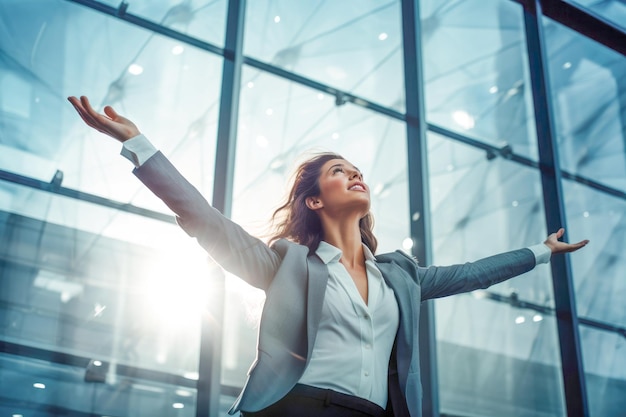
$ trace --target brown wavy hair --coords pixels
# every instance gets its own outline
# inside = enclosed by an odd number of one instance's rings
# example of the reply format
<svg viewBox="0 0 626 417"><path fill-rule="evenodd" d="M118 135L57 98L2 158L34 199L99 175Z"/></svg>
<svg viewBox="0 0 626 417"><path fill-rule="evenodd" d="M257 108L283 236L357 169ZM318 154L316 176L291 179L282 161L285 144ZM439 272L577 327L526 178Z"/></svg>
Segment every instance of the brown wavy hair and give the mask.
<svg viewBox="0 0 626 417"><path fill-rule="evenodd" d="M320 195L319 179L322 166L331 159L346 159L335 153L326 152L316 154L311 158L299 165L294 174L293 183L286 202L273 213L272 220L274 231L269 243L285 238L309 248L309 254L314 253L323 237L322 225L318 215L306 205L306 198ZM374 220L372 215L369 211L359 222L361 240L374 254L377 247L377 240L373 233Z"/></svg>

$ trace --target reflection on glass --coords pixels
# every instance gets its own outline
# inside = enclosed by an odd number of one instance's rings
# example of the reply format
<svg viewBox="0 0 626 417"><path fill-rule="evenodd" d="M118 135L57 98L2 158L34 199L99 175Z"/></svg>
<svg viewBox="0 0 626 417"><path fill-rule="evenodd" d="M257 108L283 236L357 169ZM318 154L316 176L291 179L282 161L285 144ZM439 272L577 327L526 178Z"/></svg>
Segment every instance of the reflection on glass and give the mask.
<svg viewBox="0 0 626 417"><path fill-rule="evenodd" d="M587 238L592 242L585 249L570 256L576 293L577 312L581 316L620 326L626 326L626 312L623 305L623 295L626 291L626 256L626 201L600 192L570 181L563 181L568 228L572 240Z"/></svg>
<svg viewBox="0 0 626 417"><path fill-rule="evenodd" d="M537 160L536 142L529 76L525 57L526 47L521 6L511 1L499 0L442 1L436 0L420 0L421 27L426 114L428 122L499 147L511 146L514 152Z"/></svg>
<svg viewBox="0 0 626 417"><path fill-rule="evenodd" d="M373 0L352 0L317 2L271 1L247 1L244 52L247 55L327 84L380 104L404 111L404 93L400 5L398 0L379 1Z"/></svg>
<svg viewBox="0 0 626 417"><path fill-rule="evenodd" d="M454 415L463 415L468 410L477 415L517 416L522 414L536 416L564 416L559 353L555 322L551 317L533 310L522 310L501 302L492 301L485 292L477 292L442 299L435 302L441 410ZM445 265L467 262L509 250L525 247L542 242L546 237L539 172L500 158L489 158L484 152L436 135L429 135L428 140L434 264ZM519 299L548 307L554 305L548 265L541 265L530 272L489 288L487 292L509 296L515 293Z"/></svg>
<svg viewBox="0 0 626 417"><path fill-rule="evenodd" d="M146 19L163 26L213 44L220 47L224 46L224 38L226 23L226 15L228 0L161 0L157 1L147 0L134 0L126 2L126 12ZM98 0L118 9L122 7L119 0Z"/></svg>
<svg viewBox="0 0 626 417"><path fill-rule="evenodd" d="M199 317L212 295L207 263L201 249L175 226L103 209L87 211L84 202L80 216L90 215L90 222L101 226L97 232L81 230L70 224L53 223L54 216L42 221L32 217L0 211L0 274L3 284L0 307L4 317L13 317L14 323L10 325L3 337L14 342L86 356L97 354L102 359L128 365L180 374L197 369L199 342ZM51 207L59 197L48 196ZM63 203L70 208L71 200ZM75 209L81 206L74 202Z"/></svg>
<svg viewBox="0 0 626 417"><path fill-rule="evenodd" d="M549 63L549 71L556 130L562 169L571 173L580 175L621 191L626 191L626 150L625 146L626 108L626 58L619 54L549 19L543 18Z"/></svg>
<svg viewBox="0 0 626 417"><path fill-rule="evenodd" d="M474 260L497 253L529 246L543 242L547 236L543 214L543 203L539 172L501 158L492 158L484 152L431 133L428 138L434 262L444 265ZM523 300L546 306L554 305L548 264L539 266L523 276L514 278L492 287L488 290L507 296L515 293Z"/></svg>
<svg viewBox="0 0 626 417"><path fill-rule="evenodd" d="M498 416L565 416L558 341L554 317L550 316L537 320L533 311L514 308L508 305L463 294L458 296L440 299L435 302L437 319L437 345L439 389L441 412L453 415L466 415L470 409L473 415Z"/></svg>
<svg viewBox="0 0 626 417"><path fill-rule="evenodd" d="M196 389L190 384L178 386L148 380L122 372L118 372L106 362L94 367L94 361L84 360L84 363L63 364L0 353L0 414L9 416L90 415L127 416L140 415L190 417L195 416L195 405Z"/></svg>
<svg viewBox="0 0 626 417"><path fill-rule="evenodd" d="M4 59L0 60L0 149L0 169L14 170L19 167L18 173L49 182L57 169L64 173L62 185L125 202L135 201L140 183L128 177L133 165L119 156L120 144L85 126L65 99L69 95L87 95L98 110L106 104L114 106L121 114L131 117L151 140L180 166L187 177L206 194L211 195L215 136L221 68L220 58L156 35L71 2L57 0L37 3L37 7L19 7L20 2L1 2L0 11L1 16L11 16L11 24L5 26L1 40ZM163 205L142 198L135 202L163 210Z"/></svg>
<svg viewBox="0 0 626 417"><path fill-rule="evenodd" d="M620 416L626 408L626 398L623 394L626 386L626 356L623 352L626 348L626 339L622 336L615 333L598 330L580 325L580 332L582 343L582 351L590 413L591 417Z"/></svg>
<svg viewBox="0 0 626 417"><path fill-rule="evenodd" d="M17 345L20 356L13 357L10 366L0 363L0 396L6 395L14 402L26 395L31 404L69 407L69 411L81 410L82 403L66 400L75 396L82 398L84 390L93 391L91 382L106 382L102 390L121 390L126 403L145 402L144 394L157 395L150 387L157 379L129 383L129 374L138 370L137 376L155 369L171 383L198 369L201 313L216 294L212 289L205 253L176 226L13 185L5 188L14 196L12 208L0 210L0 316L4 318L0 335L1 342ZM93 359L93 375L83 381L84 370L77 376L75 371L62 370L59 375L39 364L30 372L28 357L33 348L53 353L48 355L69 364ZM32 397L23 387L41 382L41 397ZM28 195L28 211L17 203L21 195ZM190 395L181 404L193 410L195 397ZM175 387L165 385L157 392L171 392ZM109 404L114 408L126 404L120 400ZM62 374L68 374L78 381L70 382ZM46 381L30 381L36 374ZM103 415L126 415L104 411ZM19 395L8 394L17 389ZM98 404L86 410L98 409Z"/></svg>
<svg viewBox="0 0 626 417"><path fill-rule="evenodd" d="M406 165L407 161L404 124L349 104L337 107L334 98L246 67L243 73L238 135L233 217L253 228L259 235L266 231L265 226L274 209L280 205L288 189L289 177L299 162L314 152L330 151L339 153L361 169L372 191L372 209L377 226L375 231L379 240L379 252L400 248L408 232L408 211Z"/></svg>

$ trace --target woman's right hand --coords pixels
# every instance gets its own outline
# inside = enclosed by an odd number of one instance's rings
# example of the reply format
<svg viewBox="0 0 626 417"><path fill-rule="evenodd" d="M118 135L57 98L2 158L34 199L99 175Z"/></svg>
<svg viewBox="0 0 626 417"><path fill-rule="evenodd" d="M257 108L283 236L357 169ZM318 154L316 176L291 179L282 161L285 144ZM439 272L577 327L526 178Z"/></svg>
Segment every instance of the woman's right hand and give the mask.
<svg viewBox="0 0 626 417"><path fill-rule="evenodd" d="M139 130L133 122L117 113L111 106L105 106L104 111L105 114L101 114L95 111L90 104L88 98L84 96L78 98L71 95L68 99L85 123L89 126L121 142L125 141L140 134Z"/></svg>

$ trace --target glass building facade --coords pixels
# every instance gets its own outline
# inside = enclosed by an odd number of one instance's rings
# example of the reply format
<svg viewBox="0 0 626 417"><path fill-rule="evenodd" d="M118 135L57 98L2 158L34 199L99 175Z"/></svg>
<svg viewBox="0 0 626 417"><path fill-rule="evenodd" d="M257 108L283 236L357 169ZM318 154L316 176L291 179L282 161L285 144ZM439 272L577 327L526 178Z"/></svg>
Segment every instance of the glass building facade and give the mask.
<svg viewBox="0 0 626 417"><path fill-rule="evenodd" d="M86 94L98 110L108 104L133 120L150 139L215 206L256 236L268 236L268 220L285 196L290 174L299 161L315 151L337 151L361 169L370 187L380 253L402 248L427 265L459 263L538 243L562 224L570 241L592 240L584 250L554 259L524 275L486 289L422 304L421 343L425 415L457 417L494 416L624 416L626 403L626 9L623 1L489 0L128 0L1 0L0 5L0 414L10 416L224 416L241 388L256 352L256 333L265 295L215 266L203 250L178 227L171 212L131 174L132 165L119 155L120 145L85 126L65 97Z"/></svg>

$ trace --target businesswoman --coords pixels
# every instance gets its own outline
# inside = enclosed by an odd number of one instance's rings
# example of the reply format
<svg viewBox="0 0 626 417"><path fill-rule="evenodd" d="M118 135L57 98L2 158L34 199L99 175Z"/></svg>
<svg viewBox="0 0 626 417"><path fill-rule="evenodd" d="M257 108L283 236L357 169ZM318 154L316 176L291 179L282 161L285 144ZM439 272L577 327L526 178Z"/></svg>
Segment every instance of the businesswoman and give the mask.
<svg viewBox="0 0 626 417"><path fill-rule="evenodd" d="M424 300L484 288L531 270L537 263L548 262L551 254L576 251L588 241L570 244L559 241L564 229L550 235L544 243L460 265L424 268L400 251L375 256L377 242L372 232L369 190L359 170L341 156L330 153L320 154L299 166L287 202L275 212L276 234L269 245L251 236L212 207L150 143L133 123L106 106L103 115L95 111L86 97L69 97L70 101L87 125L122 142L122 154L134 163L136 176L173 210L181 227L199 242L221 266L266 292L266 299L260 325L256 358L242 392L229 412L247 417L294 416L354 417L381 416L422 416L418 342L419 304Z"/></svg>

